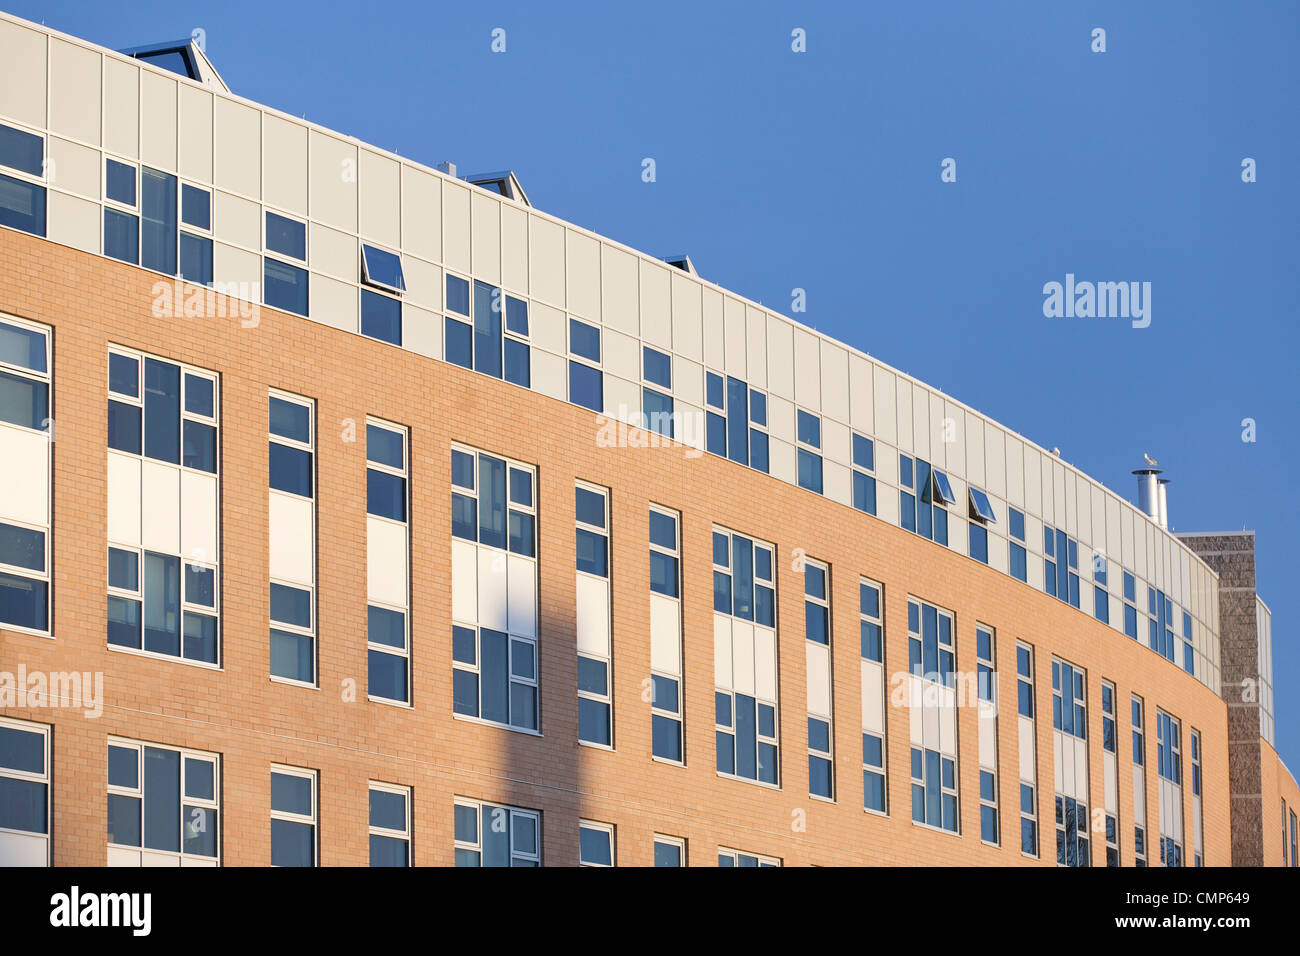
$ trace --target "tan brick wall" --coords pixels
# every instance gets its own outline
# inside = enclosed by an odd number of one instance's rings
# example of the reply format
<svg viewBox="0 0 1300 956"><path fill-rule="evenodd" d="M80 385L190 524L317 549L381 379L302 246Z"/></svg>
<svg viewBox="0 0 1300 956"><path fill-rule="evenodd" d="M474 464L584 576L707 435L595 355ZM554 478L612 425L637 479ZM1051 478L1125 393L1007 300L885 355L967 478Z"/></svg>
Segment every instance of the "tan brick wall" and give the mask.
<svg viewBox="0 0 1300 956"><path fill-rule="evenodd" d="M5 712L54 724L54 862L97 866L105 861L105 737L112 734L222 754L222 855L227 866L269 863L269 764L280 762L319 770L322 863L366 864L366 781L375 779L413 787L415 863L452 862L452 798L461 795L543 810L544 863L576 863L578 816L616 824L620 865L648 864L654 831L687 837L691 863L713 865L718 844L781 857L786 864L1019 864L1015 639L1036 646L1041 843L1046 864L1054 863L1050 658L1057 654L1088 671L1091 803L1102 807L1100 680L1118 687L1122 860L1133 861L1127 699L1135 691L1147 702L1149 835L1156 839L1155 708L1165 709L1202 733L1205 747L1206 863L1225 866L1230 858L1225 705L1211 691L1138 644L1034 589L895 527L729 462L676 449L599 449L593 413L441 363L266 308L256 328L241 328L238 319L156 319L150 313L152 274L0 229L0 310L54 326L54 443L53 640L0 631L0 669L103 670L107 705L99 721L66 711ZM217 371L222 381L222 671L108 650L105 639L106 349L113 342ZM996 628L1002 714L999 722L1003 850L980 844L976 713L964 708L959 715L961 837L911 824L907 712L889 708L889 819L862 811L857 580L860 573L884 583L887 674L907 667L906 602L909 593L956 612L959 669L974 670L976 620ZM449 446L453 440L536 464L539 477L541 739L454 719L451 715ZM715 522L777 544L782 790L721 778L714 772L711 526ZM267 536L267 391L274 386L318 400L320 690L279 685L268 679ZM345 419L362 428L369 413L411 428L413 709L365 702L365 441L341 441ZM573 483L578 478L612 487L615 753L576 745ZM649 673L647 507L652 500L683 513L685 769L650 760L650 713L640 688ZM790 565L795 547L831 565L837 804L807 797L802 580ZM356 679L360 701L344 703L340 684ZM806 831L791 828L795 810L807 811ZM1104 862L1103 841L1094 833L1094 861Z"/></svg>

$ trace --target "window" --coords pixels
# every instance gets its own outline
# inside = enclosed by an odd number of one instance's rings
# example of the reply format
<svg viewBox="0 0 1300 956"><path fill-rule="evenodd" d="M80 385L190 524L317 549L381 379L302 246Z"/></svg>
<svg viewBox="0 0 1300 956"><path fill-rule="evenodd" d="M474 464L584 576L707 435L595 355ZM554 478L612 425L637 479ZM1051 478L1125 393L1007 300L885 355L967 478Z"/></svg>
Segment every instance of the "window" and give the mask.
<svg viewBox="0 0 1300 956"><path fill-rule="evenodd" d="M1086 711L1086 701L1084 689L1084 672L1072 665L1054 658L1052 662L1053 692L1053 728L1081 740L1087 740Z"/></svg>
<svg viewBox="0 0 1300 956"><path fill-rule="evenodd" d="M106 157L105 164L104 251L107 256L168 275L184 274L178 263L178 215L180 211L180 184L175 176L142 166L138 169L133 165ZM198 246L187 245L187 269L195 274L194 282L202 279L203 256L200 242ZM207 243L207 269L210 274L210 239ZM202 221L196 209L190 218ZM189 199L190 206L195 208L196 200ZM199 237L187 236L192 242ZM205 191L184 187L200 193Z"/></svg>
<svg viewBox="0 0 1300 956"><path fill-rule="evenodd" d="M1291 866L1300 866L1300 856L1296 856L1296 814L1295 810L1291 810Z"/></svg>
<svg viewBox="0 0 1300 956"><path fill-rule="evenodd" d="M1035 786L1021 782L1020 787L1021 834L1021 854L1032 857L1038 857L1038 834Z"/></svg>
<svg viewBox="0 0 1300 956"><path fill-rule="evenodd" d="M603 381L601 369L601 337L599 328L570 318L569 323L570 358L569 363L569 402L599 412L604 412Z"/></svg>
<svg viewBox="0 0 1300 956"><path fill-rule="evenodd" d="M996 522L996 517L991 503L986 493L970 485L968 489L969 508L968 515L970 519L969 530L969 555L985 564L989 564L988 547L988 525ZM943 474L936 471L936 475Z"/></svg>
<svg viewBox="0 0 1300 956"><path fill-rule="evenodd" d="M1102 712L1103 750L1107 753L1116 753L1115 694L1114 685L1107 681L1102 681Z"/></svg>
<svg viewBox="0 0 1300 956"><path fill-rule="evenodd" d="M541 817L537 811L495 805L457 798L454 805L455 867L535 867L540 866L540 839Z"/></svg>
<svg viewBox="0 0 1300 956"><path fill-rule="evenodd" d="M958 833L956 762L956 711L954 696L955 665L954 622L952 613L914 598L908 598L909 680L913 681L910 707L923 711L920 746L911 749L912 795L913 821Z"/></svg>
<svg viewBox="0 0 1300 956"><path fill-rule="evenodd" d="M674 438L672 384L672 363L670 355L647 346L643 346L643 400L644 426L648 429L669 438Z"/></svg>
<svg viewBox="0 0 1300 956"><path fill-rule="evenodd" d="M744 381L706 371L706 451L766 473L769 469L769 438L767 430L767 397L765 393L749 388Z"/></svg>
<svg viewBox="0 0 1300 956"><path fill-rule="evenodd" d="M530 362L528 308L526 300L504 294L502 289L477 280L471 286L470 281L448 273L446 282L447 310L450 314L445 317L444 358L448 362L526 387L530 386Z"/></svg>
<svg viewBox="0 0 1300 956"><path fill-rule="evenodd" d="M909 637L909 670L913 675L951 687L954 678L955 656L953 617L950 612L941 610L924 602L912 599L908 605Z"/></svg>
<svg viewBox="0 0 1300 956"><path fill-rule="evenodd" d="M46 230L46 190L44 186L29 179L0 174L0 225L44 237ZM35 180L44 180L44 138L0 123L0 165Z"/></svg>
<svg viewBox="0 0 1300 956"><path fill-rule="evenodd" d="M872 440L855 432L852 436L853 482L853 508L872 515L876 515L876 483L874 475L874 444Z"/></svg>
<svg viewBox="0 0 1300 956"><path fill-rule="evenodd" d="M368 693L371 699L410 704L409 554L408 433L404 427L368 419L366 428L367 458L367 545L370 570L367 625Z"/></svg>
<svg viewBox="0 0 1300 956"><path fill-rule="evenodd" d="M306 270L285 260L291 259L305 264L307 260L307 241L305 224L267 210L265 217L265 243L267 252L282 258L273 258L268 254L264 259L264 303L273 308L304 316L308 315L308 275Z"/></svg>
<svg viewBox="0 0 1300 956"><path fill-rule="evenodd" d="M1067 536L1064 531L1055 530L1044 524L1044 591L1075 607L1080 607L1080 588L1078 570L1078 546L1076 540Z"/></svg>
<svg viewBox="0 0 1300 956"><path fill-rule="evenodd" d="M216 666L219 660L219 510L218 493L219 401L218 382L214 373L115 347L109 351L108 449L108 539L110 574L107 604L107 640L111 646ZM182 515L186 515L186 534L182 553ZM149 514L141 528L133 515Z"/></svg>
<svg viewBox="0 0 1300 956"><path fill-rule="evenodd" d="M730 661L730 667L715 670L715 737L717 773L774 785L778 779L778 771L774 549L745 536L715 527L713 533L714 619L715 658Z"/></svg>
<svg viewBox="0 0 1300 956"><path fill-rule="evenodd" d="M107 748L107 823L108 859L110 865L185 865L194 861L217 862L219 855L220 766L216 754L151 745L110 737Z"/></svg>
<svg viewBox="0 0 1300 956"><path fill-rule="evenodd" d="M578 717L580 742L612 748L611 629L609 622L610 594L609 582L610 570L609 507L608 490L579 483L575 490L577 589L579 607L578 654Z"/></svg>
<svg viewBox="0 0 1300 956"><path fill-rule="evenodd" d="M951 487L946 475L931 468L929 463L921 459L899 455L900 505L900 521L901 527L944 546L948 543L946 503L951 499ZM942 476L942 486L938 479L936 475Z"/></svg>
<svg viewBox="0 0 1300 956"><path fill-rule="evenodd" d="M532 466L460 446L452 446L453 711L459 715L525 731L538 731L538 681L536 639L536 473Z"/></svg>
<svg viewBox="0 0 1300 956"><path fill-rule="evenodd" d="M1149 647L1171 661L1175 661L1175 636L1174 632L1175 612L1172 600L1161 591L1148 586L1149 634Z"/></svg>
<svg viewBox="0 0 1300 956"><path fill-rule="evenodd" d="M887 814L887 795L884 739L886 732L883 614L882 586L875 582L860 578L860 627L863 691L863 765L864 809Z"/></svg>
<svg viewBox="0 0 1300 956"><path fill-rule="evenodd" d="M580 821L579 832L580 865L588 867L612 867L614 863L614 827L608 824Z"/></svg>
<svg viewBox="0 0 1300 956"><path fill-rule="evenodd" d="M781 861L777 858L770 857L719 847L718 858L718 867L781 867Z"/></svg>
<svg viewBox="0 0 1300 956"><path fill-rule="evenodd" d="M50 866L50 727L39 723L0 717L0 866Z"/></svg>
<svg viewBox="0 0 1300 956"><path fill-rule="evenodd" d="M405 291L404 275L400 255L363 243L362 248L362 282L399 295Z"/></svg>
<svg viewBox="0 0 1300 956"><path fill-rule="evenodd" d="M271 865L275 867L313 867L318 865L317 836L317 774L313 771L273 765L271 775Z"/></svg>
<svg viewBox="0 0 1300 956"><path fill-rule="evenodd" d="M1036 721L1034 659L1033 647L1023 642L1017 642L1016 649L1018 724L1019 745L1022 753L1028 756L1028 775L1020 778L1021 851L1023 855L1035 858L1039 856L1036 769Z"/></svg>
<svg viewBox="0 0 1300 956"><path fill-rule="evenodd" d="M0 164L14 170L36 177L44 177L44 141L42 137L7 125L0 125Z"/></svg>
<svg viewBox="0 0 1300 956"><path fill-rule="evenodd" d="M273 678L315 685L315 620L314 405L310 400L277 391L269 395L269 459L271 574L269 588L270 646L270 673Z"/></svg>
<svg viewBox="0 0 1300 956"><path fill-rule="evenodd" d="M819 417L803 410L797 410L797 438L798 446L797 477L799 486L820 494L823 486L822 476L821 435L821 422Z"/></svg>
<svg viewBox="0 0 1300 956"><path fill-rule="evenodd" d="M681 635L679 524L680 517L677 512L652 505L649 514L652 698L652 753L655 758L679 763L684 761L682 718L681 657Z"/></svg>
<svg viewBox="0 0 1300 956"><path fill-rule="evenodd" d="M1064 797L1058 794L1055 799L1057 842L1057 864L1068 867L1086 867L1090 865L1089 839L1089 819L1086 804L1069 797Z"/></svg>
<svg viewBox="0 0 1300 956"><path fill-rule="evenodd" d="M367 289L361 289L360 331L362 335L400 346L402 342L402 303L400 299L374 292Z"/></svg>
<svg viewBox="0 0 1300 956"><path fill-rule="evenodd" d="M406 867L411 865L410 841L411 837L411 793L409 788L371 782L369 786L369 854L371 867Z"/></svg>
<svg viewBox="0 0 1300 956"><path fill-rule="evenodd" d="M51 387L50 336L49 329L4 317L0 319L0 438L7 455L0 483L0 626L35 633L50 632L50 556L51 546L50 484L51 424L50 395Z"/></svg>
<svg viewBox="0 0 1300 956"><path fill-rule="evenodd" d="M1202 765L1201 736L1198 730L1191 729L1189 734L1191 757L1191 768L1193 807L1193 847L1193 866L1198 867L1204 866L1202 786Z"/></svg>
<svg viewBox="0 0 1300 956"><path fill-rule="evenodd" d="M1134 575L1124 571L1123 576L1124 625L1125 634L1135 640L1138 640L1138 622L1136 602L1136 583Z"/></svg>
<svg viewBox="0 0 1300 956"><path fill-rule="evenodd" d="M686 867L686 842L684 838L654 834L653 865L657 867Z"/></svg>
<svg viewBox="0 0 1300 956"><path fill-rule="evenodd" d="M1145 781L1144 701L1134 694L1131 703L1132 751L1135 816L1134 838L1135 854L1135 866L1144 868L1147 864L1146 842Z"/></svg>
<svg viewBox="0 0 1300 956"><path fill-rule="evenodd" d="M1022 581L1027 581L1027 559L1025 545L1025 518L1022 511L1008 507L1008 519L1010 539L1009 544L1009 571L1012 576Z"/></svg>
<svg viewBox="0 0 1300 956"><path fill-rule="evenodd" d="M834 800L834 780L831 690L831 669L830 574L827 565L808 560L804 568L805 602L805 633L807 642L808 682L808 744L809 790L811 795L830 800Z"/></svg>
<svg viewBox="0 0 1300 956"><path fill-rule="evenodd" d="M1159 823L1160 828L1161 864L1170 867L1179 867L1183 866L1182 789L1182 758L1180 721L1157 709L1157 772L1160 779L1166 782L1161 785L1168 792L1160 802ZM1175 805L1179 811L1172 810Z"/></svg>
<svg viewBox="0 0 1300 956"><path fill-rule="evenodd" d="M1192 616L1184 610L1183 615L1183 666L1185 671L1190 674L1194 674L1194 652Z"/></svg>
<svg viewBox="0 0 1300 956"><path fill-rule="evenodd" d="M977 689L979 704L980 801L981 839L989 844L1000 845L1000 821L998 791L998 775L997 694L995 660L996 651L994 630L978 623L976 629Z"/></svg>
<svg viewBox="0 0 1300 956"><path fill-rule="evenodd" d="M942 754L936 750L913 747L911 751L912 803L912 821L958 833L957 804L957 791L954 758Z"/></svg>

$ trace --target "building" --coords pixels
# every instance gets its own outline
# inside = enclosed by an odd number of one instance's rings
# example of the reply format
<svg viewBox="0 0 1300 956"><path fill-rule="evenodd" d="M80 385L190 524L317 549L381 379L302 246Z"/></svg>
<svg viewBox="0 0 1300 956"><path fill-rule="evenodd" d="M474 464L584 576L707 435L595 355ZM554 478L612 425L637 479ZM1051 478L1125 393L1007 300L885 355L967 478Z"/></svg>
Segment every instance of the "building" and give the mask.
<svg viewBox="0 0 1300 956"><path fill-rule="evenodd" d="M1270 685L1267 619L1253 589L1253 540L1171 535L1150 498L1144 511L1021 436L890 366L699 278L688 256L656 259L536 210L511 172L461 179L232 95L194 41L118 53L3 15L0 19L0 593L0 846L4 863L199 865L458 863L673 865L1013 864L1170 865L1295 862L1296 783L1272 750L1271 691L1238 708L1241 679Z"/></svg>

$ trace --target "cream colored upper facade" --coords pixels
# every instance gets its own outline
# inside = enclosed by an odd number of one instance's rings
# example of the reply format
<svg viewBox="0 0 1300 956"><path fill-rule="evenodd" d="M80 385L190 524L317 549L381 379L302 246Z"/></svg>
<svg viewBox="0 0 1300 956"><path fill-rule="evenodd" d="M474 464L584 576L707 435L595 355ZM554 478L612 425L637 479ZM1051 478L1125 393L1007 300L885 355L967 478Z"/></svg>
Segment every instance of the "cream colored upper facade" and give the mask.
<svg viewBox="0 0 1300 956"><path fill-rule="evenodd" d="M445 274L485 281L529 302L532 390L567 401L568 316L601 327L605 415L636 420L642 409L642 344L670 353L676 415L703 417L706 370L737 378L767 393L771 475L796 483L796 409L821 416L825 497L852 506L852 433L874 440L878 518L899 524L899 454L921 457L950 476L958 505L949 513L949 549L968 554L967 485L988 493L998 519L987 528L989 565L1008 573L1008 506L1024 511L1028 585L1043 588L1043 524L1062 530L1079 543L1080 613L1095 614L1091 555L1107 556L1109 626L1124 635L1123 569L1135 575L1139 641L1147 642L1147 587L1157 588L1192 616L1195 677L1220 692L1217 576L1193 552L1122 497L1006 427L874 358L673 266L532 208L359 141L86 42L0 13L0 122L45 137L47 163L43 178L8 174L46 186L48 240L101 255L105 158L139 163L212 191L213 285L260 300L265 211L276 212L307 223L310 319L359 334L360 242L400 254L405 274L402 347L441 360ZM698 429L688 440L702 447L705 435ZM1181 614L1173 629L1182 638Z"/></svg>

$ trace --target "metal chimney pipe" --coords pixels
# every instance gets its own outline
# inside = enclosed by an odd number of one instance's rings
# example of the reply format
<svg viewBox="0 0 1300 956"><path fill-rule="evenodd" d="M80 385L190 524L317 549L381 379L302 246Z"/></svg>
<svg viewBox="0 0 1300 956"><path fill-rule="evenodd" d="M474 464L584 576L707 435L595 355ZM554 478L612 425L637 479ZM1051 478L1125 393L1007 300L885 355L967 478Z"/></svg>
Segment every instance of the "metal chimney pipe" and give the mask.
<svg viewBox="0 0 1300 956"><path fill-rule="evenodd" d="M1168 529L1167 493L1166 491L1169 479L1158 479L1158 502L1159 524L1162 529Z"/></svg>
<svg viewBox="0 0 1300 956"><path fill-rule="evenodd" d="M1138 507L1153 521L1160 522L1160 514L1158 482L1157 476L1162 473L1160 469L1147 467L1132 472L1138 479Z"/></svg>

